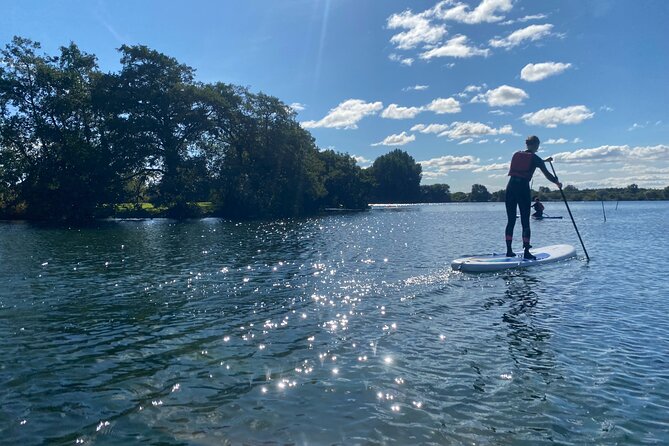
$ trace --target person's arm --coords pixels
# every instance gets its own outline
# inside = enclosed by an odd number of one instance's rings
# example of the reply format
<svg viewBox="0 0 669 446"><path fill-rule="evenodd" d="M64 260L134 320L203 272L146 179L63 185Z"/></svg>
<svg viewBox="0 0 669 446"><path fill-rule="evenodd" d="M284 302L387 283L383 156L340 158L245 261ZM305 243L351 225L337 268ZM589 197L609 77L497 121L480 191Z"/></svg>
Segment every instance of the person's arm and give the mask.
<svg viewBox="0 0 669 446"><path fill-rule="evenodd" d="M546 167L545 162L540 157L535 154L535 160L537 163L537 165L547 179L558 186L561 190L562 186L562 185L555 176L551 173L550 173ZM549 158L550 161L552 161L552 158Z"/></svg>

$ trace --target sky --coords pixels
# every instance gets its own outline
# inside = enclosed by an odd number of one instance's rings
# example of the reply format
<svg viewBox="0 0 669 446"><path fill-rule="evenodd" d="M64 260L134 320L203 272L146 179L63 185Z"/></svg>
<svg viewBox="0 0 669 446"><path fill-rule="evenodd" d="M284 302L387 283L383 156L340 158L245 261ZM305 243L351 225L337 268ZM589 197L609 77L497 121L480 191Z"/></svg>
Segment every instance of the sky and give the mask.
<svg viewBox="0 0 669 446"><path fill-rule="evenodd" d="M141 44L164 53L196 69L197 81L226 82L275 96L294 109L301 125L310 131L320 149L331 149L354 156L362 167L368 166L378 157L398 148L408 153L423 166L422 184L447 183L453 191L470 192L472 184L482 184L492 192L505 187L509 161L515 151L524 149L525 137L536 134L542 141L539 156L554 158L553 164L561 182L581 188L638 186L652 188L669 187L669 26L669 1L663 0L212 0L0 0L0 44L4 46L16 35L40 42L45 53L56 56L60 47L75 42L83 51L96 55L102 71L119 71L119 46ZM539 172L532 185L554 188Z"/></svg>

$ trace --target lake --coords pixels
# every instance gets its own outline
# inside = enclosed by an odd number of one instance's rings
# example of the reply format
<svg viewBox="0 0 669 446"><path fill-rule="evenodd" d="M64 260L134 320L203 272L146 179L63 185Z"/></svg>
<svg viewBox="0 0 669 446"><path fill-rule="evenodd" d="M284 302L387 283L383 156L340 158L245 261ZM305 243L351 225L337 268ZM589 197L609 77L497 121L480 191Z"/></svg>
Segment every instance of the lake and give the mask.
<svg viewBox="0 0 669 446"><path fill-rule="evenodd" d="M547 215L564 215L563 220L532 221L533 246L566 243L576 246L579 258L523 270L473 275L450 270L450 260L464 254L504 252L504 203L401 206L305 219L237 223L215 219L181 222L167 220L105 221L88 228L52 227L22 222L0 222L0 443L11 445L118 445L141 444L184 445L326 445L669 444L669 277L664 260L669 243L669 202L615 202L599 203L569 203L591 259L588 263L563 203L545 203ZM520 250L520 223L516 224L515 249Z"/></svg>

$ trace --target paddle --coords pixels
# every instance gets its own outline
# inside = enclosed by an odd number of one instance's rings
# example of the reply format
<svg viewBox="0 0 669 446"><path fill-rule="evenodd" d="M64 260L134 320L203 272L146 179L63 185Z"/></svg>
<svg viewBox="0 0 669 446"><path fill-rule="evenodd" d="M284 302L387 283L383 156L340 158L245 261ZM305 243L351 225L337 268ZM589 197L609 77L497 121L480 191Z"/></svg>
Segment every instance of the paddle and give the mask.
<svg viewBox="0 0 669 446"><path fill-rule="evenodd" d="M565 195L561 187L559 186L560 192L569 214L575 229L578 237L586 256L588 262L590 259L579 232L572 214ZM558 178L552 163L552 160L549 159L549 163L556 179Z"/></svg>

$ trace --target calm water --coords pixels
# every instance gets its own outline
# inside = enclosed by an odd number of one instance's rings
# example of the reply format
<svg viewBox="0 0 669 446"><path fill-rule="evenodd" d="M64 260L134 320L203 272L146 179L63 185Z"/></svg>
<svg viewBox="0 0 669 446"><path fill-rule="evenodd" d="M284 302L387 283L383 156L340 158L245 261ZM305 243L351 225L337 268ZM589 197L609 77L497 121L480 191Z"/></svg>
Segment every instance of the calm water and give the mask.
<svg viewBox="0 0 669 446"><path fill-rule="evenodd" d="M168 220L105 222L87 229L48 228L24 223L0 223L0 443L11 445L103 445L160 444L166 445L277 444L315 445L390 444L668 444L669 438L669 285L665 259L669 241L669 202L606 204L607 222L603 219L601 203L576 203L571 206L592 261L587 263L563 203L548 203L546 212L566 219L533 222L533 245L568 243L577 246L578 260L500 274L469 275L449 270L449 260L461 255L504 250L505 213L502 204L458 204L422 206L301 220L235 223L213 219L178 224Z"/></svg>

